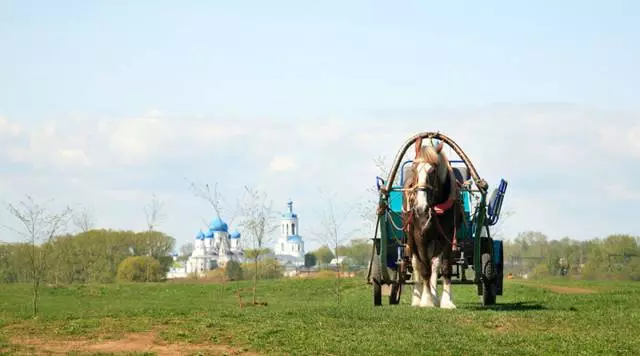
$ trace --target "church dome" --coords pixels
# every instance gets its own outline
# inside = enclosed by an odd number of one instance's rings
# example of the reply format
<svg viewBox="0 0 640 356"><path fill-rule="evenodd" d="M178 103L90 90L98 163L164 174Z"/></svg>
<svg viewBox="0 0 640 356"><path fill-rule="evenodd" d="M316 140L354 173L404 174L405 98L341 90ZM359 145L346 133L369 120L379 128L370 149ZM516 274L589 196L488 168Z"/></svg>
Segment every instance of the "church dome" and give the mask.
<svg viewBox="0 0 640 356"><path fill-rule="evenodd" d="M210 230L208 230L204 235L205 238L212 238L214 237L214 233Z"/></svg>
<svg viewBox="0 0 640 356"><path fill-rule="evenodd" d="M200 232L196 235L196 240L204 240L205 236L203 232L202 231L198 231Z"/></svg>
<svg viewBox="0 0 640 356"><path fill-rule="evenodd" d="M301 243L302 241L301 237L298 235L291 235L287 237L287 241L290 242L292 242Z"/></svg>
<svg viewBox="0 0 640 356"><path fill-rule="evenodd" d="M218 217L211 222L210 227L210 231L215 232L227 232L228 230L228 225L222 220Z"/></svg>
<svg viewBox="0 0 640 356"><path fill-rule="evenodd" d="M239 232L236 230L234 230L234 231L230 233L230 238L233 239L239 239L241 236L240 232Z"/></svg>

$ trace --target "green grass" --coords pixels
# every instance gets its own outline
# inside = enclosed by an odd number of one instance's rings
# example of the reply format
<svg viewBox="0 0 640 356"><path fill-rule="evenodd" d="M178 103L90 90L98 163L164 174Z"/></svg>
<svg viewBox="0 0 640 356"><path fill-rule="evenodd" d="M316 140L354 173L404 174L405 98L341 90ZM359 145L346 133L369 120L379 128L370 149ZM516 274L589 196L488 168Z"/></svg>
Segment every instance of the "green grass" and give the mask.
<svg viewBox="0 0 640 356"><path fill-rule="evenodd" d="M221 344L265 354L317 355L460 354L522 355L557 354L569 355L614 354L632 354L640 350L640 283L609 281L582 282L555 279L541 282L505 281L504 296L498 298L498 306L482 308L474 286L454 286L454 300L459 309L451 310L413 308L408 305L410 290L406 288L401 306L372 306L371 287L359 279L343 281L343 302L338 306L333 292L334 282L330 280L296 280L264 281L259 284L259 300L268 302L267 306L240 308L234 290L250 286L248 282L232 283L226 285L190 284L94 285L43 289L40 316L36 321L30 317L29 285L0 285L0 349L17 350L22 347L10 344L11 337L28 336L46 339L118 339L129 333L157 330L159 338L171 343ZM565 294L538 287L544 283L596 290L594 294Z"/></svg>

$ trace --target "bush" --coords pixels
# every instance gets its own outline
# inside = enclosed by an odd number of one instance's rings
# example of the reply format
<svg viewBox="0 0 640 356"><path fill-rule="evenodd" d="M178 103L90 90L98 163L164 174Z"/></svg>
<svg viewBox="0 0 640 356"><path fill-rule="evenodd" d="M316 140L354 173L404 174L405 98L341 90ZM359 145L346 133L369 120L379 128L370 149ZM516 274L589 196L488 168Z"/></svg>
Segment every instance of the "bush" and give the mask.
<svg viewBox="0 0 640 356"><path fill-rule="evenodd" d="M224 268L226 277L228 278L228 280L234 281L238 281L243 279L243 271L241 266L239 262L235 261L232 260L227 262Z"/></svg>
<svg viewBox="0 0 640 356"><path fill-rule="evenodd" d="M125 259L118 265L117 278L119 281L130 282L154 282L161 281L165 276L163 273L163 268L158 260L149 256L130 256Z"/></svg>
<svg viewBox="0 0 640 356"><path fill-rule="evenodd" d="M277 279L282 278L284 270L277 260L273 258L266 258L263 260L258 262L258 279ZM243 277L248 280L252 280L254 276L255 272L255 266L253 261L247 261L242 265L243 273Z"/></svg>
<svg viewBox="0 0 640 356"><path fill-rule="evenodd" d="M541 263L536 266L533 270L531 274L533 279L539 279L548 277L551 275L549 269L548 265L544 263Z"/></svg>

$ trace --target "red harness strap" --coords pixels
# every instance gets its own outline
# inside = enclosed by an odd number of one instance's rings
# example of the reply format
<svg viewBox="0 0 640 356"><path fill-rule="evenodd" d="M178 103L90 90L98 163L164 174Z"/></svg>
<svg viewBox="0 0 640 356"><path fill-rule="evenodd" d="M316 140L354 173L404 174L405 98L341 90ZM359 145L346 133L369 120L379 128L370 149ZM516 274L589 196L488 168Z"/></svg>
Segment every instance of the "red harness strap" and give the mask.
<svg viewBox="0 0 640 356"><path fill-rule="evenodd" d="M438 216L443 214L452 207L454 202L454 198L450 198L444 202L436 205L434 206L434 210ZM454 213L454 229L452 239L452 243L453 249L457 249L457 230L455 224L455 210ZM440 228L441 233L444 233L441 228L438 223L439 230Z"/></svg>
<svg viewBox="0 0 640 356"><path fill-rule="evenodd" d="M441 215L446 211L451 208L454 202L454 199L451 198L446 201L442 203L435 205L434 208L435 212L439 215Z"/></svg>

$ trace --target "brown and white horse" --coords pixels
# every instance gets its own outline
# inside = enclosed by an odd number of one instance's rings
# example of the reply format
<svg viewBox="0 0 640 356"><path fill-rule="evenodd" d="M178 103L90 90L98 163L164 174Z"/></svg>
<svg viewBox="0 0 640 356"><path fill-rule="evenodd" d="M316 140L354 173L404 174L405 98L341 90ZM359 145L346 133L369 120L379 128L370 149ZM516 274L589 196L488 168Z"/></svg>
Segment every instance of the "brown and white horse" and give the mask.
<svg viewBox="0 0 640 356"><path fill-rule="evenodd" d="M457 308L452 300L451 281L451 261L455 244L455 234L463 222L461 207L458 197L458 189L456 179L445 153L442 151L443 143L422 145L422 138L416 141L416 157L404 183L404 199L403 216L412 260L414 285L412 299L412 306L428 307ZM443 289L442 299L438 300L437 288L438 268L442 265Z"/></svg>

